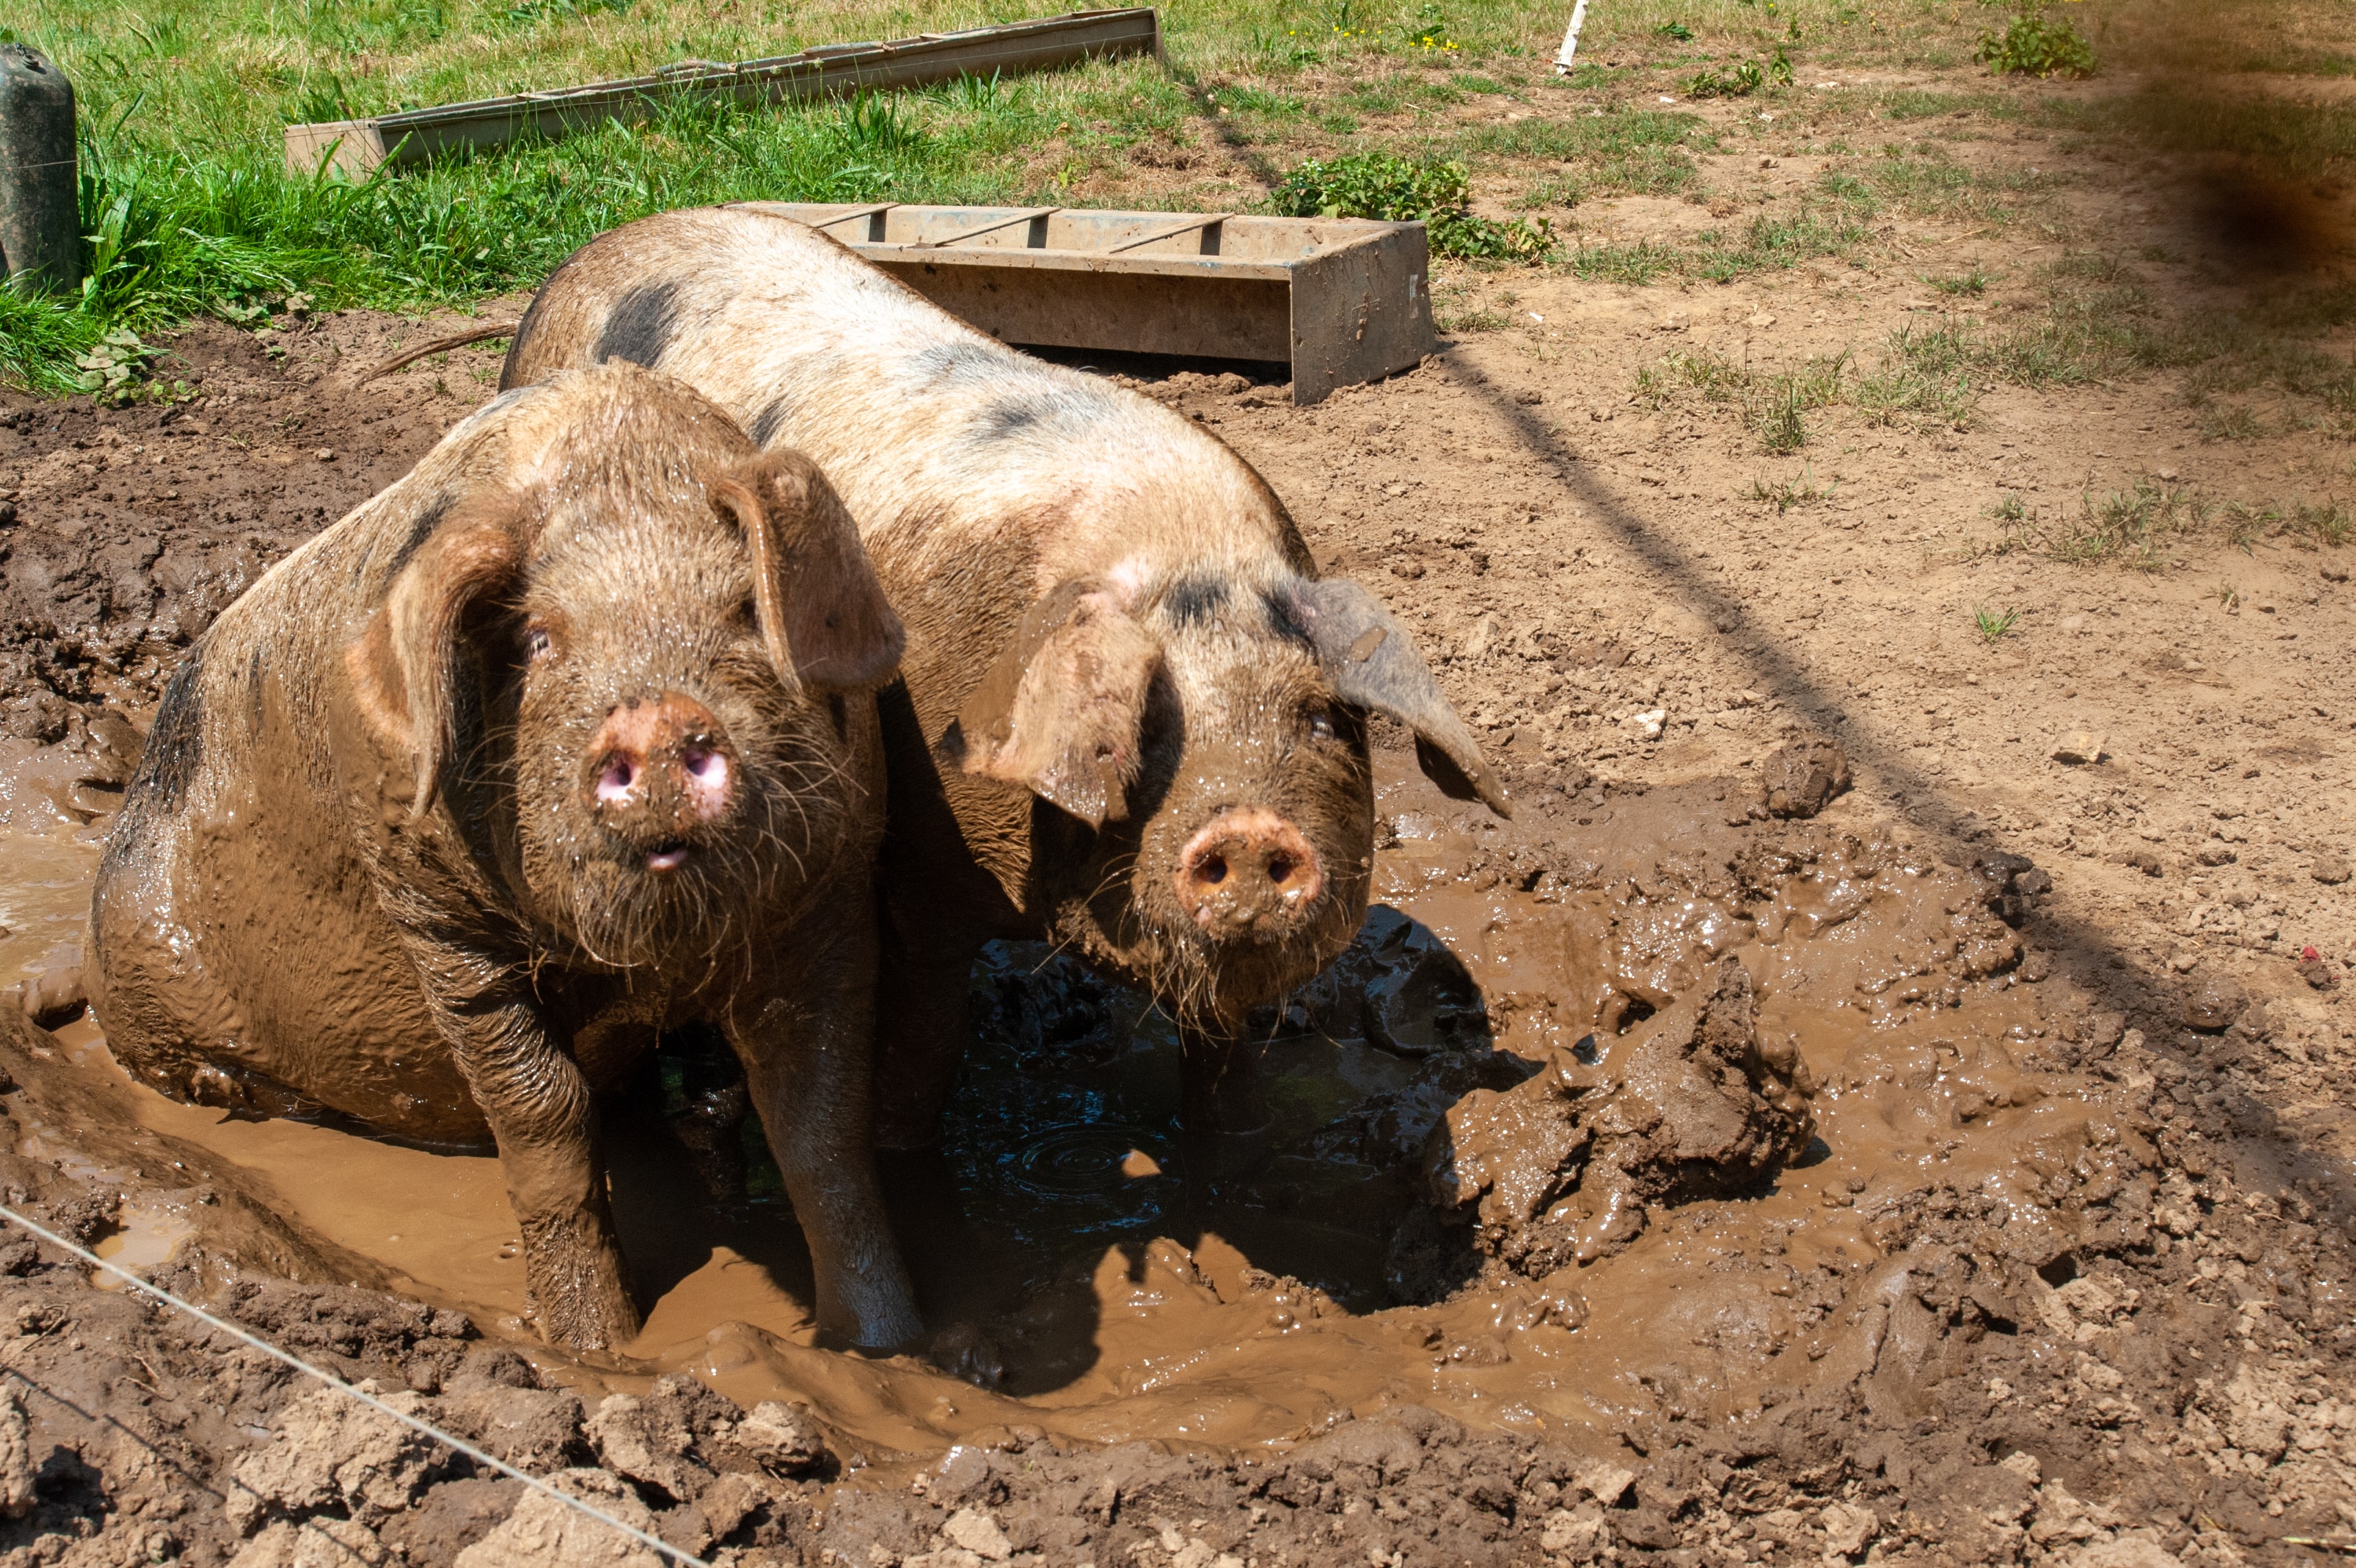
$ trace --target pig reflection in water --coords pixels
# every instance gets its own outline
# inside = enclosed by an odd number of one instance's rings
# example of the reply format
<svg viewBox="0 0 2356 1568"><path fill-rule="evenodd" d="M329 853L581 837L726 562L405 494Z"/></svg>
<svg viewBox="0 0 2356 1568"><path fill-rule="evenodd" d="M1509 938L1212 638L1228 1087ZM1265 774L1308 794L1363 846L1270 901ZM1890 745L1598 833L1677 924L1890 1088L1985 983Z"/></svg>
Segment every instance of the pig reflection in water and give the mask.
<svg viewBox="0 0 2356 1568"><path fill-rule="evenodd" d="M1267 484L1224 444L1171 410L1091 376L1032 360L969 328L817 231L774 213L721 208L651 217L596 239L554 274L517 330L501 384L526 385L569 368L626 359L681 377L741 419L761 442L806 450L835 477L909 636L904 686L884 696L892 824L879 875L885 918L878 1049L879 1139L893 1147L928 1144L967 1032L969 973L991 937L1051 937L1152 995L1179 1020L1186 1047L1185 1113L1190 1125L1241 1128L1258 1119L1241 1036L1249 1013L1303 984L1346 946L1365 916L1373 835L1365 714L1381 711L1415 730L1423 764L1445 786L1505 811L1505 796L1401 626L1359 585L1320 576L1294 524Z"/></svg>
<svg viewBox="0 0 2356 1568"><path fill-rule="evenodd" d="M325 1105L387 1131L431 1141L495 1136L524 1241L530 1293L543 1332L577 1348L614 1348L635 1336L639 1318L612 1230L592 1095L624 1084L669 1026L716 1025L736 1051L813 1253L820 1324L869 1345L904 1342L920 1326L874 1184L865 1101L874 957L870 868L881 827L880 737L871 690L894 668L904 636L825 478L789 449L761 454L726 414L671 379L622 365L503 396L457 426L408 477L293 554L232 606L197 644L166 696L101 867L92 906L93 1004L120 1061L170 1096L280 1113Z"/></svg>

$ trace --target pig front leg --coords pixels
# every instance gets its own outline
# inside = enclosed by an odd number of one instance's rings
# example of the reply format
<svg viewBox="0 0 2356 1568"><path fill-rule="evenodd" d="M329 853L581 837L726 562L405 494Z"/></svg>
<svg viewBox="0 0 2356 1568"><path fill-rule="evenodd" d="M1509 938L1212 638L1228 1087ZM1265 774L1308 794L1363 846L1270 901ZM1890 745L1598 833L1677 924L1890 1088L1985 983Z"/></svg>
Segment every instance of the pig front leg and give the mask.
<svg viewBox="0 0 2356 1568"><path fill-rule="evenodd" d="M922 1333L922 1324L876 1180L869 1126L871 1059L876 962L873 906L865 888L828 904L824 919L812 918L777 945L777 966L766 981L732 1001L727 1031L745 1066L751 1096L812 1255L819 1326L871 1348L909 1344Z"/></svg>
<svg viewBox="0 0 2356 1568"><path fill-rule="evenodd" d="M581 1350L614 1350L636 1337L641 1321L614 1229L592 1093L577 1063L552 1039L539 1011L527 1002L510 1000L442 1012L467 1081L494 1133L521 1239L532 1309L548 1340Z"/></svg>

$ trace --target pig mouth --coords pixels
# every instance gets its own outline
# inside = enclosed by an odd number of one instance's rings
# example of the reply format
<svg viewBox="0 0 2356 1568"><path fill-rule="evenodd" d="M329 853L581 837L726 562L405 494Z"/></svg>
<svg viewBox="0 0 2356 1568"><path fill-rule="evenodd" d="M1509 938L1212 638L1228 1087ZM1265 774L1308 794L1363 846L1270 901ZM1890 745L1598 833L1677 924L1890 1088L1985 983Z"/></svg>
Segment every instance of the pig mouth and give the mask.
<svg viewBox="0 0 2356 1568"><path fill-rule="evenodd" d="M669 839L651 846L645 854L644 863L648 869L659 873L669 873L677 870L687 863L692 848L685 840Z"/></svg>

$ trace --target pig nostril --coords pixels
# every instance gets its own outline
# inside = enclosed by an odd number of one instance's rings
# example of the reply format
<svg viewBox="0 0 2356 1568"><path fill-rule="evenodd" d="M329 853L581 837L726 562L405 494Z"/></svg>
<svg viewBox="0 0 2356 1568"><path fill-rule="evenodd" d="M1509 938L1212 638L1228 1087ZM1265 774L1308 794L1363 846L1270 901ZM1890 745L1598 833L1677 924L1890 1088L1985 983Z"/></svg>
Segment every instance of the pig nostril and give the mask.
<svg viewBox="0 0 2356 1568"><path fill-rule="evenodd" d="M1290 877L1295 867L1294 863L1289 856L1280 854L1270 857L1267 865L1268 875L1271 883L1280 886Z"/></svg>
<svg viewBox="0 0 2356 1568"><path fill-rule="evenodd" d="M637 770L630 758L616 757L600 774L596 786L596 797L602 801L619 800L626 796L636 783Z"/></svg>
<svg viewBox="0 0 2356 1568"><path fill-rule="evenodd" d="M724 757L716 750L700 746L691 746L681 753L681 762L688 772L700 782L709 785L717 785L726 780L727 766Z"/></svg>
<svg viewBox="0 0 2356 1568"><path fill-rule="evenodd" d="M1206 857L1197 864L1196 876L1199 881L1212 885L1216 885L1224 881L1227 873L1227 866L1224 857L1214 854Z"/></svg>

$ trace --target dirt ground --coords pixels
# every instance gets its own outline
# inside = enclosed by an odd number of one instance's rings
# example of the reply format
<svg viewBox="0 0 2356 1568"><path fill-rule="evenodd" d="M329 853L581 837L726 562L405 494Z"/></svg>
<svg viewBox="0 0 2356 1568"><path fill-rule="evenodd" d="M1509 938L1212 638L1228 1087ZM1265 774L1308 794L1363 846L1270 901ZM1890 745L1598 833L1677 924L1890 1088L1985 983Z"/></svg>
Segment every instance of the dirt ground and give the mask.
<svg viewBox="0 0 2356 1568"><path fill-rule="evenodd" d="M2215 443L2164 378L1985 396L1964 429L1819 409L1804 452L1772 457L1731 405L1638 393L1637 373L1680 351L1772 368L1870 344L1941 309L1907 276L1826 262L1759 283L1631 289L1518 272L1454 274L1450 286L1511 326L1460 336L1417 371L1300 411L1264 377L1120 366L1237 447L1291 505L1324 569L1366 581L1413 625L1521 805L1508 826L1443 801L1384 748L1376 912L1359 945L1269 1029L1279 1120L1263 1146L1205 1149L1175 1133L1167 1028L1083 974L1012 949L976 973L983 1035L941 1155L886 1172L928 1312L969 1353L865 1360L819 1346L789 1218L761 1185L734 1210L696 1197L654 1103L616 1112L616 1208L655 1308L627 1356L591 1365L532 1340L494 1163L172 1105L124 1081L70 1004L0 1039L0 1196L509 1457L717 1562L1248 1568L1615 1561L2060 1563L2095 1568L2306 1561L2356 1540L2351 1257L2349 732L2356 717L2347 552L2299 536L2192 529L2156 573L2007 547L2001 498L2052 517L2141 481L2254 504L2333 493L2349 448L2318 431ZM187 640L274 559L396 476L490 390L496 354L468 349L357 389L350 371L435 328L353 313L263 337L208 324L177 341L193 402L113 411L0 393L0 976L64 1001L91 863L151 708ZM0 1248L0 1546L15 1563L501 1563L628 1559L497 1481L19 1240ZM2158 184L2080 193L2076 220L2200 257ZM1647 1063L1716 1053L1734 1111L1714 1144L1688 1091L1646 1100ZM1690 214L1638 198L1580 210L1594 231L1639 237ZM1960 271L1992 242L1926 229L1922 270ZM2230 302L2224 266L2186 272L2183 309ZM2061 252L2023 231L2003 242L2012 277Z"/></svg>

